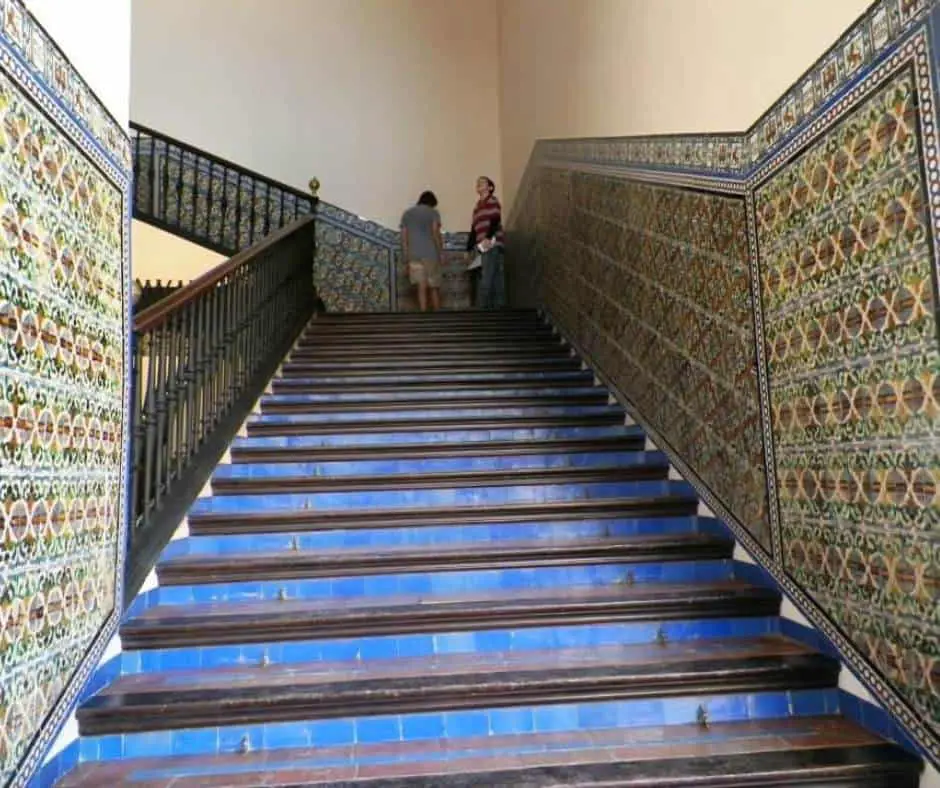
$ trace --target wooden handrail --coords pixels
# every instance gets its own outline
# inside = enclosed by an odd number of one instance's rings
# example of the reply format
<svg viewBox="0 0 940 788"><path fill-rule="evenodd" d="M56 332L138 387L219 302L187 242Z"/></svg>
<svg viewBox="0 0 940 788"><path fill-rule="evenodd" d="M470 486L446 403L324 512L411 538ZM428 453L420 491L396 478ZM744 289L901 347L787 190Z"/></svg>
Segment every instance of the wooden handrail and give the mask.
<svg viewBox="0 0 940 788"><path fill-rule="evenodd" d="M283 239L315 221L315 214L310 213L271 233L258 242L236 254L198 277L167 297L136 315L133 328L136 334L151 331L207 291L214 287L227 276L240 267L253 262L256 257L275 245Z"/></svg>

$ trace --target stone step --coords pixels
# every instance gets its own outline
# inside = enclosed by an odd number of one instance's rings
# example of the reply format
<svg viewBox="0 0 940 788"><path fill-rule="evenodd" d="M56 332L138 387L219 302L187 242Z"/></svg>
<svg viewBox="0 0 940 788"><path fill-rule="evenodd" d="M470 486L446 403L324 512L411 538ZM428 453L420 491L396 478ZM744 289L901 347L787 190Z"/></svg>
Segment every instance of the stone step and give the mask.
<svg viewBox="0 0 940 788"><path fill-rule="evenodd" d="M374 547L337 549L328 551L295 549L216 554L175 555L158 563L157 572L161 585L212 583L324 577L346 577L373 574L392 574L408 572L453 572L468 569L475 570L587 565L731 558L733 542L720 536L691 532L655 536L571 538L551 542L544 540L513 541L505 540L475 544L430 545L380 549Z"/></svg>
<svg viewBox="0 0 940 788"><path fill-rule="evenodd" d="M442 416L413 418L357 420L316 422L294 415L261 417L249 420L245 427L249 436L327 435L340 433L351 434L363 434L397 432L424 432L486 430L514 430L548 428L560 429L620 426L624 425L624 414L614 409L603 409L598 412L575 415L553 414L543 415L494 415L482 407L472 416Z"/></svg>
<svg viewBox="0 0 940 788"><path fill-rule="evenodd" d="M479 394L465 394L461 396L426 397L412 397L399 396L385 398L369 397L333 399L338 395L318 394L276 394L263 397L260 404L263 414L374 413L413 411L424 412L428 411L459 410L515 408L542 408L556 406L568 408L580 406L607 406L608 397L601 388L587 391L574 390L570 392L524 393L502 396L483 396Z"/></svg>
<svg viewBox="0 0 940 788"><path fill-rule="evenodd" d="M692 724L587 727L583 729L515 732L511 726L478 736L450 736L425 723L425 736L391 741L296 745L276 749L238 748L212 754L145 757L83 763L57 784L62 788L98 788L103 785L146 786L150 788L202 788L209 786L329 786L333 788L481 788L571 786L603 786L607 788L686 788L705 785L710 788L806 786L817 788L917 788L921 771L917 759L841 717L830 715L715 722L705 728ZM527 722L523 716L497 712L492 721Z"/></svg>
<svg viewBox="0 0 940 788"><path fill-rule="evenodd" d="M760 692L783 689L793 691L836 686L839 663L780 637L656 645L479 654L393 660L369 664L254 666L235 671L215 670L165 674L154 673L122 677L83 705L77 715L82 735L91 735L224 725L228 726L311 719L493 708L512 706Z"/></svg>
<svg viewBox="0 0 940 788"><path fill-rule="evenodd" d="M280 494L306 492L315 493L396 489L405 485L410 490L434 490L440 488L483 488L511 486L665 480L670 466L663 456L652 453L636 453L633 461L623 461L616 455L606 463L577 466L492 467L486 470L479 461L465 470L424 471L427 462L386 463L390 466L385 474L375 470L380 463L344 463L331 465L317 464L233 465L218 469L212 478L213 495L239 495Z"/></svg>
<svg viewBox="0 0 940 788"><path fill-rule="evenodd" d="M170 648L326 638L436 632L474 631L483 628L518 628L605 622L656 621L717 617L775 615L779 609L779 596L772 590L735 580L710 583L650 584L516 590L508 596L504 589L470 594L424 596L420 595L326 599L296 599L168 605L157 604L127 618L120 629L124 649Z"/></svg>
<svg viewBox="0 0 940 788"><path fill-rule="evenodd" d="M590 452L600 454L639 451L644 447L645 437L638 431L624 432L620 435L605 435L595 438L492 440L476 440L427 442L338 445L324 445L320 442L304 442L302 437L291 439L248 438L236 440L231 449L232 462L236 464L248 463L339 462L386 460L398 460L465 457L519 457L550 454L561 455Z"/></svg>

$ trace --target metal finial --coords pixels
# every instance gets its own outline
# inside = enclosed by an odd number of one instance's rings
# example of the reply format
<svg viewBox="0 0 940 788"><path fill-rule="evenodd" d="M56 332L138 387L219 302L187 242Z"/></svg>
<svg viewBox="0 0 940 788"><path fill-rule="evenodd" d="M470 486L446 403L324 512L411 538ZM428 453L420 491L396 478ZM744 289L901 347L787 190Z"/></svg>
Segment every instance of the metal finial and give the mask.
<svg viewBox="0 0 940 788"><path fill-rule="evenodd" d="M321 185L319 179L314 176L310 180L308 185L311 193L313 197L317 197Z"/></svg>

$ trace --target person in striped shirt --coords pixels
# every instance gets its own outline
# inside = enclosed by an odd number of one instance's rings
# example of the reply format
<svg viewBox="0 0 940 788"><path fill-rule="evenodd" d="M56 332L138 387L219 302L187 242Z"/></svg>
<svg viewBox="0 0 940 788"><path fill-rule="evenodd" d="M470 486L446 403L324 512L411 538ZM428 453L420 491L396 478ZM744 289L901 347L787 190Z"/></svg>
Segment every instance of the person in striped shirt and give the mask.
<svg viewBox="0 0 940 788"><path fill-rule="evenodd" d="M501 206L495 195L495 184L489 177L482 176L475 182L478 199L473 211L471 229L467 251L475 251L481 255L482 261L481 275L476 288L476 306L485 309L497 309L505 306L504 237L501 218Z"/></svg>

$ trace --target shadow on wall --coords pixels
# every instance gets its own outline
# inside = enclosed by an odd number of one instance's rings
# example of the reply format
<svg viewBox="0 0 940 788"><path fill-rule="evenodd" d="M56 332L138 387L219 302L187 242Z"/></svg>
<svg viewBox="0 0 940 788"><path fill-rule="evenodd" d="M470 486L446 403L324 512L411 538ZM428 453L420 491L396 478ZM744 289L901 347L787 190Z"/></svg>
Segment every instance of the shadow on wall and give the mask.
<svg viewBox="0 0 940 788"><path fill-rule="evenodd" d="M939 179L931 26L940 23L936 4L880 1L746 134L539 142L522 182L510 231L510 280L515 301L537 302L608 378L698 485L709 505L730 523L745 546L757 556L935 762L940 760L940 699L935 686L940 648L938 581L940 574L940 345L937 322L936 235L940 222L940 193L926 185Z"/></svg>

